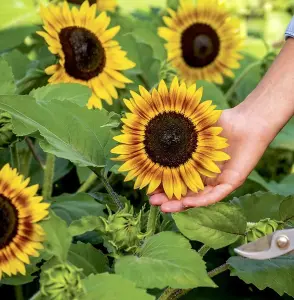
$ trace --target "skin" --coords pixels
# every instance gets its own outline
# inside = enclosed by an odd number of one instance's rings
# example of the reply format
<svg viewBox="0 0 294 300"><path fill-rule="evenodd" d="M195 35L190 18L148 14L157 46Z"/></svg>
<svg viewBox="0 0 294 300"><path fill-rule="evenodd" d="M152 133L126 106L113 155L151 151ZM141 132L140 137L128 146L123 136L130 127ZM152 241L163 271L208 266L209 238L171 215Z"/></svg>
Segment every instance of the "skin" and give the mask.
<svg viewBox="0 0 294 300"><path fill-rule="evenodd" d="M294 39L289 38L278 56L267 73L255 89L242 103L235 107L224 111L218 122L218 126L224 127L221 136L227 137L230 145L225 151L231 156L231 159L220 166L222 171L216 178L211 179L203 178L206 186L204 190L198 193L188 192L187 196L180 200L168 200L165 194L159 190L150 196L150 204L156 206L160 206L162 212L178 212L193 207L207 206L215 203L223 199L244 183L247 177L254 168L271 142L294 114L294 97L293 93L294 81L294 61L293 57L294 49Z"/></svg>

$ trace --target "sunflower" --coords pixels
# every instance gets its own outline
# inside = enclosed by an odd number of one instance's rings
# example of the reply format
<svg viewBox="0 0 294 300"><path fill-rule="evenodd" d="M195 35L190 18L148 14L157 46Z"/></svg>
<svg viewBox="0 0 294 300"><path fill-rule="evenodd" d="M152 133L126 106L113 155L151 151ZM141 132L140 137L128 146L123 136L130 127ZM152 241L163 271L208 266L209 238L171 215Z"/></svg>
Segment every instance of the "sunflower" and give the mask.
<svg viewBox="0 0 294 300"><path fill-rule="evenodd" d="M112 160L125 161L118 171L128 172L125 182L136 178L134 188L143 188L149 185L147 193L152 193L161 185L169 199L174 197L178 199L187 194L187 188L195 192L204 188L201 176L213 177L221 171L213 161L224 161L230 158L227 154L219 150L228 147L227 139L217 136L222 132L222 127L211 127L221 115L221 110L215 110L216 106L210 100L200 103L203 91L202 87L196 90L196 83L187 88L185 82L180 85L176 76L168 90L164 81L160 82L158 89L155 89L150 93L140 85L140 95L131 91L132 98L124 101L131 113L126 113L126 117L122 119L123 124L122 134L113 138L121 144L112 149L111 152L120 155Z"/></svg>
<svg viewBox="0 0 294 300"><path fill-rule="evenodd" d="M222 0L197 0L197 6L194 5L192 0L180 0L180 5L176 13L173 9L168 9L170 17L166 16L162 18L167 26L158 28L158 35L167 41L166 47L168 54L168 59L174 68L178 70L180 76L188 82L192 82L200 79L221 84L223 83L223 74L230 77L234 77L232 70L240 67L238 60L243 57L237 52L241 49L243 38L240 33L240 26L238 20L232 19L227 12Z"/></svg>
<svg viewBox="0 0 294 300"><path fill-rule="evenodd" d="M113 12L117 6L117 0L89 0L89 3L92 4L96 4L99 11L109 11ZM81 4L85 1L83 0L67 0L68 2L76 4Z"/></svg>
<svg viewBox="0 0 294 300"><path fill-rule="evenodd" d="M38 185L27 187L29 179L24 180L22 175L18 174L16 169L12 169L7 163L0 171L0 279L3 272L9 276L17 274L19 272L24 275L26 274L25 265L30 263L29 256L39 256L37 250L43 248L41 243L44 239L45 234L41 226L37 223L48 215L48 210L49 204L45 203L41 203L42 197L36 196Z"/></svg>
<svg viewBox="0 0 294 300"><path fill-rule="evenodd" d="M120 29L119 25L107 30L106 29L111 21L104 11L97 17L95 17L96 9L96 4L90 6L87 0L81 6L79 11L75 6L70 10L67 2L63 2L61 6L53 5L46 7L41 6L41 15L43 19L45 32L38 32L39 35L43 36L49 46L49 50L60 58L58 63L48 67L45 71L48 75L52 75L48 82L53 83L70 82L83 84L89 86L93 92L88 104L88 108L102 108L102 104L101 99L105 100L108 104L112 104L112 99L118 99L117 88L124 88L126 83L133 82L118 71L129 69L136 65L126 58L126 52L122 51L118 43L112 39Z"/></svg>

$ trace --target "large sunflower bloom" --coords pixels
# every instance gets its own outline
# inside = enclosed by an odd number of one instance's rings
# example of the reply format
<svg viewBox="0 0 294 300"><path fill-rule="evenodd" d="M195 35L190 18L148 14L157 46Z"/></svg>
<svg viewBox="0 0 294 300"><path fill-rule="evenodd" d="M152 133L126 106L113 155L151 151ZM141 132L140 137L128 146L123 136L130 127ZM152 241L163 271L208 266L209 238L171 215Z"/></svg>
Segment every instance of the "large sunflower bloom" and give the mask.
<svg viewBox="0 0 294 300"><path fill-rule="evenodd" d="M194 192L204 188L201 176L213 177L221 171L214 162L228 160L230 156L219 150L228 147L227 139L217 136L223 129L219 127L211 127L221 115L221 111L216 109L210 100L200 103L203 91L203 87L196 90L195 84L187 88L185 82L179 86L177 77L175 77L169 91L164 81L160 82L158 91L154 88L151 94L140 85L140 95L131 91L132 99L123 101L132 113L126 113L126 118L122 118L123 125L122 134L113 138L121 143L110 151L120 155L113 159L126 162L119 168L120 172L128 172L125 181L131 180L137 177L133 188L143 188L149 184L147 193L151 193L161 185L169 199L174 197L178 199L187 194L187 187Z"/></svg>
<svg viewBox="0 0 294 300"><path fill-rule="evenodd" d="M167 41L166 47L168 55L168 59L174 68L178 70L180 76L188 82L193 82L200 79L221 84L223 83L223 74L230 77L234 77L232 70L240 67L238 60L243 57L237 52L241 49L243 39L240 34L240 28L239 21L230 17L224 6L223 1L219 0L198 0L196 7L191 0L180 0L180 5L177 12L168 9L170 17L165 16L163 19L167 27L160 27L158 30L159 35Z"/></svg>
<svg viewBox="0 0 294 300"><path fill-rule="evenodd" d="M102 108L102 104L101 99L106 100L108 104L112 104L112 99L118 99L117 88L124 88L126 83L132 82L118 71L132 68L135 64L126 58L126 52L122 51L118 43L112 39L120 29L119 25L106 31L111 19L103 12L97 17L95 17L96 9L96 3L90 7L87 0L81 6L79 11L75 6L70 10L67 1L60 5L50 5L47 7L41 7L41 15L43 19L45 32L38 32L38 34L44 37L49 46L49 50L60 58L58 63L47 68L45 71L48 75L52 75L48 82L53 83L70 82L83 84L89 86L93 92L88 104L88 108Z"/></svg>
<svg viewBox="0 0 294 300"><path fill-rule="evenodd" d="M12 169L7 163L0 171L0 279L3 272L9 276L17 274L19 272L24 275L26 274L25 265L30 263L29 256L39 256L37 250L43 248L41 243L44 239L45 234L41 226L37 223L48 215L48 210L49 204L45 203L41 203L42 197L36 196L38 185L27 187L29 179L23 180L23 176L19 175L16 169Z"/></svg>
<svg viewBox="0 0 294 300"><path fill-rule="evenodd" d="M99 11L109 11L113 12L117 6L117 0L89 0L89 3L92 4L96 4ZM86 0L67 0L68 2L76 4L81 4Z"/></svg>

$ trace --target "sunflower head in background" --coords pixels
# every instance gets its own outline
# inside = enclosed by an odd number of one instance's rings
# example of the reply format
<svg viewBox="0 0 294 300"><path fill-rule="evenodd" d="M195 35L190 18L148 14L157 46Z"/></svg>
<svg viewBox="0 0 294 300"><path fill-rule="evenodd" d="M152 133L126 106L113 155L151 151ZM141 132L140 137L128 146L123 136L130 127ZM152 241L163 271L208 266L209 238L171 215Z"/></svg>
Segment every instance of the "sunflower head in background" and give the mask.
<svg viewBox="0 0 294 300"><path fill-rule="evenodd" d="M169 91L164 81L160 82L158 90L155 89L150 93L140 85L140 95L131 91L132 98L124 101L131 113L126 113L126 117L122 119L123 124L122 134L113 138L121 144L112 149L112 153L120 155L113 160L125 161L118 171L128 172L125 182L136 178L134 188L143 188L149 185L147 193L152 193L161 185L169 199L175 198L179 199L187 194L187 189L196 192L204 188L201 176L214 177L221 171L213 161L224 161L230 158L226 153L219 150L228 147L227 139L219 136L223 128L211 126L220 118L221 110L215 110L216 106L209 100L201 103L203 88L196 89L196 84L187 87L185 83L180 84L175 76Z"/></svg>
<svg viewBox="0 0 294 300"><path fill-rule="evenodd" d="M41 16L44 22L44 31L37 33L43 36L49 46L51 52L59 57L58 63L48 67L45 71L48 75L52 75L49 80L50 83L59 83L63 82L84 84L90 87L93 92L88 104L88 108L102 108L102 100L108 101L106 102L111 105L113 100L118 98L117 88L124 88L126 83L132 82L119 71L130 69L136 65L126 58L126 52L122 51L119 43L111 39L119 32L119 26L106 30L110 22L110 18L103 12L96 18L96 4L90 6L88 1L84 1L79 10L75 6L70 10L67 1L60 5L50 5L47 7L41 7Z"/></svg>
<svg viewBox="0 0 294 300"><path fill-rule="evenodd" d="M109 11L113 12L117 6L117 0L89 0L89 3L92 4L96 4L97 6L97 10L102 11ZM81 4L86 0L66 0L69 2L75 4Z"/></svg>
<svg viewBox="0 0 294 300"><path fill-rule="evenodd" d="M173 67L177 69L180 77L188 82L195 82L195 80L204 80L214 82L218 84L223 84L223 74L233 78L234 74L231 69L235 69L240 67L238 61L243 57L238 53L242 46L243 38L240 33L240 28L239 21L231 17L227 12L222 0L198 0L196 5L190 0L180 0L180 4L177 12L168 9L170 17L165 16L163 19L167 27L160 27L158 31L159 35L167 41L166 47L168 55L168 59L171 63Z"/></svg>
<svg viewBox="0 0 294 300"><path fill-rule="evenodd" d="M29 256L40 256L37 250L43 248L41 243L44 239L45 235L44 229L37 223L48 215L48 210L49 204L41 202L43 198L35 195L38 189L38 185L28 187L29 179L23 180L23 176L19 175L16 169L12 169L7 163L0 171L0 280L3 273L9 276L19 273L26 275L25 264L30 264Z"/></svg>

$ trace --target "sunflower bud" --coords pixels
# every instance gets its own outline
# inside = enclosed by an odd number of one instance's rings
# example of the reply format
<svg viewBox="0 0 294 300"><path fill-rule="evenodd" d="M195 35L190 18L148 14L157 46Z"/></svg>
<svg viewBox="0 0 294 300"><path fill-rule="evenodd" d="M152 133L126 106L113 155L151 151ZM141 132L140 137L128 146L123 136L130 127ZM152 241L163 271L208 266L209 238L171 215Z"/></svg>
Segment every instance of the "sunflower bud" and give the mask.
<svg viewBox="0 0 294 300"><path fill-rule="evenodd" d="M246 243L254 241L262 237L272 233L282 227L282 222L276 221L268 218L266 219L260 220L259 222L255 223L248 223L247 226L247 232L245 240Z"/></svg>
<svg viewBox="0 0 294 300"><path fill-rule="evenodd" d="M81 277L82 269L79 269L72 265L68 264L59 264L45 271L41 274L40 283L41 286L40 291L43 298L49 300L77 300L81 299L85 292L81 281Z"/></svg>
<svg viewBox="0 0 294 300"><path fill-rule="evenodd" d="M119 211L114 214L108 208L109 214L108 219L101 217L103 224L103 228L98 228L102 233L105 243L110 246L111 250L115 253L122 251L128 252L136 250L140 244L140 241L144 238L144 234L141 233L141 212L137 215L134 214L134 209L126 204L125 208L123 210Z"/></svg>
<svg viewBox="0 0 294 300"><path fill-rule="evenodd" d="M168 86L170 85L174 78L177 74L177 72L167 61L163 61L161 64L159 72L159 78L160 80L164 80Z"/></svg>
<svg viewBox="0 0 294 300"><path fill-rule="evenodd" d="M1 112L0 115L0 149L3 149L8 147L12 142L16 141L17 137L16 136L12 131L12 127L11 116L6 112Z"/></svg>

